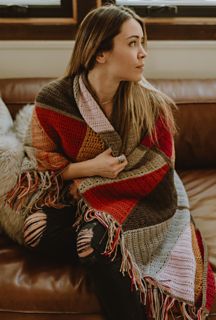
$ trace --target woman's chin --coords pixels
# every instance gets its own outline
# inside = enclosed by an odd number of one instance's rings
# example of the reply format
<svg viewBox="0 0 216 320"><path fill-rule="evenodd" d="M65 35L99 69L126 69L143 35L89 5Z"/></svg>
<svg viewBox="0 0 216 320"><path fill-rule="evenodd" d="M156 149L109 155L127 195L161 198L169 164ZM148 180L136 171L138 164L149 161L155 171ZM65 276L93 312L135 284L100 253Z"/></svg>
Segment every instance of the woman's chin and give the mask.
<svg viewBox="0 0 216 320"><path fill-rule="evenodd" d="M138 77L138 75L134 76L131 76L124 79L122 79L122 81L133 82L138 82L142 79L142 75L141 73Z"/></svg>
<svg viewBox="0 0 216 320"><path fill-rule="evenodd" d="M129 81L138 82L142 79L142 74L138 75L140 76L132 77L134 78Z"/></svg>

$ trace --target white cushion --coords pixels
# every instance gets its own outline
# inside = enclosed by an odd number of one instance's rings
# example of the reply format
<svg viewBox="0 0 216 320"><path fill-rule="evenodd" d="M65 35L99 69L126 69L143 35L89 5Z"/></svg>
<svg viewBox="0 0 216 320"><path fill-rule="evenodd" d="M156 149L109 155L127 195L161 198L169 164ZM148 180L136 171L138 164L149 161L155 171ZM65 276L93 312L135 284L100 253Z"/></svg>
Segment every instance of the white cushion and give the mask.
<svg viewBox="0 0 216 320"><path fill-rule="evenodd" d="M31 104L27 104L21 109L20 110L17 114L14 122L13 129L16 134L16 135L20 140L23 144L24 143L25 135L31 120L32 114L34 107L35 106Z"/></svg>
<svg viewBox="0 0 216 320"><path fill-rule="evenodd" d="M0 188L0 197L6 193L11 190L16 183L19 174L21 169L21 166L24 155L23 145L13 132L8 132L4 135L0 135L0 179L1 183Z"/></svg>
<svg viewBox="0 0 216 320"><path fill-rule="evenodd" d="M11 128L13 124L13 121L9 111L7 107L3 101L1 97L0 98L0 135L3 134L7 133Z"/></svg>
<svg viewBox="0 0 216 320"><path fill-rule="evenodd" d="M0 226L9 236L20 243L23 243L23 235L22 230L25 217L12 210L8 204L4 202L5 196L16 185L24 163L28 159L25 157L24 144L24 137L30 122L34 105L26 105L19 111L15 119L14 124L7 108L1 98L0 103L0 183L0 195L1 199L0 204Z"/></svg>
<svg viewBox="0 0 216 320"><path fill-rule="evenodd" d="M24 158L24 145L23 147L24 138L28 125L29 125L34 105L27 105L22 108L18 113L15 119L14 124L7 108L1 98L0 105L0 179L1 183L0 188L0 196L1 196L10 191L15 185L19 176Z"/></svg>

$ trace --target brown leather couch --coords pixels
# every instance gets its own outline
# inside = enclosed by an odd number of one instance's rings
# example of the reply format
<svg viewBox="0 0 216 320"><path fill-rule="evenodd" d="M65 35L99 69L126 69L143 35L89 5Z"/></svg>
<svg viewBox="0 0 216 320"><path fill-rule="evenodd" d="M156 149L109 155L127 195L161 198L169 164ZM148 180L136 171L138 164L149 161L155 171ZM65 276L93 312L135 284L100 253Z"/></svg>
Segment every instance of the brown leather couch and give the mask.
<svg viewBox="0 0 216 320"><path fill-rule="evenodd" d="M98 300L95 298L93 285L82 269L65 262L52 260L47 257L34 255L15 243L2 233L0 237L0 320L46 320L50 319L61 320L103 320ZM153 84L172 97L180 107L176 113L176 117L179 133L176 139L176 167L182 178L189 196L192 214L198 226L202 231L209 249L210 260L216 272L216 161L216 80L151 80ZM37 92L49 79L0 79L0 94L14 117L19 108L28 103L32 103ZM216 320L216 302L208 319Z"/></svg>

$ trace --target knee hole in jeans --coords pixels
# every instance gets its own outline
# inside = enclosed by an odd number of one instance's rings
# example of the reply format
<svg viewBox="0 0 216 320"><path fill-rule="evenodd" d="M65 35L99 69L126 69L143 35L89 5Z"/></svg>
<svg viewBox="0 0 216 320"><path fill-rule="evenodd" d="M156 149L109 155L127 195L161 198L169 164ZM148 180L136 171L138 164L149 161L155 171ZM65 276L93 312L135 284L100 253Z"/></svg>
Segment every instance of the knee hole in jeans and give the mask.
<svg viewBox="0 0 216 320"><path fill-rule="evenodd" d="M92 228L84 228L78 233L77 242L77 251L79 258L83 258L87 257L94 252L94 250L91 245L91 243L93 236L93 232Z"/></svg>
<svg viewBox="0 0 216 320"><path fill-rule="evenodd" d="M41 211L39 211L32 214L28 217L26 219L24 223L23 234L24 239L24 243L26 246L33 247L33 248L37 246L40 241L46 227L47 219L47 218L46 214Z"/></svg>

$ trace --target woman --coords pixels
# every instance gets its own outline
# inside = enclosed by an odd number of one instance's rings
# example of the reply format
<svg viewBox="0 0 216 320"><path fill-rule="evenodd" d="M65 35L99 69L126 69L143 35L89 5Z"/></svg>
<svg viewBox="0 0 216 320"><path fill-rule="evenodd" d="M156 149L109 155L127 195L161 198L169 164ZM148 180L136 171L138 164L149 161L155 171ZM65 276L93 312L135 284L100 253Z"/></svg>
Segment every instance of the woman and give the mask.
<svg viewBox="0 0 216 320"><path fill-rule="evenodd" d="M143 21L132 11L126 8L109 5L91 11L82 22L78 31L72 56L66 75L44 87L37 96L35 108L25 141L25 149L27 157L23 163L23 169L17 185L8 195L8 201L14 209L21 211L26 216L23 238L24 244L34 250L63 254L79 260L85 265L95 283L95 288L107 319L131 319L138 320L150 318L165 319L176 311L188 319L203 319L208 311L210 288L206 294L207 280L211 275L202 262L202 254L190 216L186 195L180 180L174 172L174 153L173 136L175 128L172 112L174 105L170 99L152 87L142 76L146 55L146 37Z"/></svg>

